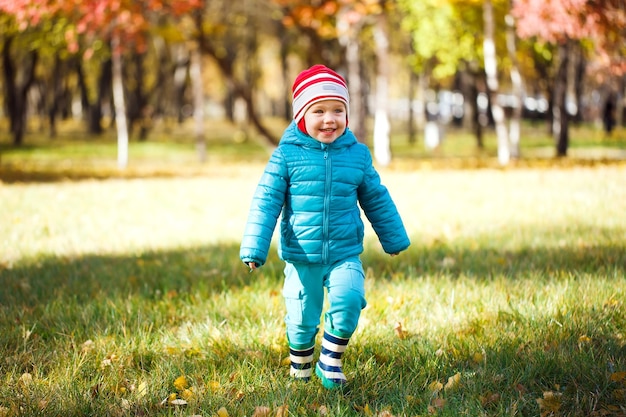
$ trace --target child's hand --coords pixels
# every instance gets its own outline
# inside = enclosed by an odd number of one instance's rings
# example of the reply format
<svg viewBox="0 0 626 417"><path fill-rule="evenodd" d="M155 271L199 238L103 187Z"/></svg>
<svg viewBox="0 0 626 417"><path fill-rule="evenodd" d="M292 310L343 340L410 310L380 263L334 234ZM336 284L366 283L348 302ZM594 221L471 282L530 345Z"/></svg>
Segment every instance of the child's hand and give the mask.
<svg viewBox="0 0 626 417"><path fill-rule="evenodd" d="M250 269L250 273L251 272L254 270L258 268L258 266L256 262L248 262L247 265Z"/></svg>
<svg viewBox="0 0 626 417"><path fill-rule="evenodd" d="M399 255L399 252L395 252L397 253L391 253L390 256L393 257Z"/></svg>

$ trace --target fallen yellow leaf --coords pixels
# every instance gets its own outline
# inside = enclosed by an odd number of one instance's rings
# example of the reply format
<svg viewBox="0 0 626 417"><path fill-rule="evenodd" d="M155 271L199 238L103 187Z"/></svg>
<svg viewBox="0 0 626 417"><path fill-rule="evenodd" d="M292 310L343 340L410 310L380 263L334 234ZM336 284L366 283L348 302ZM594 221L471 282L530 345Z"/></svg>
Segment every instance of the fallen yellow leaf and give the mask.
<svg viewBox="0 0 626 417"><path fill-rule="evenodd" d="M562 394L556 392L548 391L543 393L543 398L535 399L540 408L540 413L541 417L543 417L555 414L559 412L561 405L561 400Z"/></svg>
<svg viewBox="0 0 626 417"><path fill-rule="evenodd" d="M408 332L405 330L404 330L401 322L397 322L394 327L394 330L399 339L406 339L407 335L408 337Z"/></svg>
<svg viewBox="0 0 626 417"><path fill-rule="evenodd" d="M144 397L147 393L147 385L145 381L141 381L143 382L140 382L137 388L136 393L137 397L142 398L140 397Z"/></svg>
<svg viewBox="0 0 626 417"><path fill-rule="evenodd" d="M217 412L217 416L220 417L229 417L229 414L226 408L225 407L221 407Z"/></svg>
<svg viewBox="0 0 626 417"><path fill-rule="evenodd" d="M86 341L81 345L81 351L84 352L88 352L94 349L95 347L95 343L90 339Z"/></svg>
<svg viewBox="0 0 626 417"><path fill-rule="evenodd" d="M208 383L208 387L214 392L215 392L221 389L221 386L219 382L217 381L211 381Z"/></svg>
<svg viewBox="0 0 626 417"><path fill-rule="evenodd" d="M444 390L447 391L455 388L459 385L461 376L460 373L456 373L456 374L448 378L448 380L444 387Z"/></svg>
<svg viewBox="0 0 626 417"><path fill-rule="evenodd" d="M442 383L438 381L433 381L428 387L431 392L436 393L442 390L444 387Z"/></svg>
<svg viewBox="0 0 626 417"><path fill-rule="evenodd" d="M610 380L613 382L626 382L626 371L622 372L616 372L610 375Z"/></svg>
<svg viewBox="0 0 626 417"><path fill-rule="evenodd" d="M252 417L268 417L270 414L270 408L266 406L257 406L254 411Z"/></svg>
<svg viewBox="0 0 626 417"><path fill-rule="evenodd" d="M287 417L289 413L288 412L288 405L283 405L277 408L276 417Z"/></svg>
<svg viewBox="0 0 626 417"><path fill-rule="evenodd" d="M188 381L187 380L185 376L180 376L174 380L174 387L179 391L181 391L189 387Z"/></svg>
<svg viewBox="0 0 626 417"><path fill-rule="evenodd" d="M20 376L19 381L20 385L25 386L27 386L31 384L33 380L32 374L31 374L27 372L25 373L24 373Z"/></svg>
<svg viewBox="0 0 626 417"><path fill-rule="evenodd" d="M181 393L181 397L186 400L191 400L194 396L193 387L190 388L192 389L183 389Z"/></svg>

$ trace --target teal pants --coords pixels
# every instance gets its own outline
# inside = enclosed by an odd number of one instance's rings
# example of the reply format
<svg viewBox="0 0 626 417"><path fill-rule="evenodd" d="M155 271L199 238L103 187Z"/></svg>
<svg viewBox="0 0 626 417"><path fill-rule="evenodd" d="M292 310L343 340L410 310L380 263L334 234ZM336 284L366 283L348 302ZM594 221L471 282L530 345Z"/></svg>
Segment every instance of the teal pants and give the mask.
<svg viewBox="0 0 626 417"><path fill-rule="evenodd" d="M313 346L318 330L326 293L328 298L328 309L324 318L324 330L339 337L348 338L352 335L357 326L361 311L366 306L363 265L357 256L329 265L291 263L287 262L284 270L285 278L283 293L287 312L285 320L289 345L297 349L305 349Z"/></svg>

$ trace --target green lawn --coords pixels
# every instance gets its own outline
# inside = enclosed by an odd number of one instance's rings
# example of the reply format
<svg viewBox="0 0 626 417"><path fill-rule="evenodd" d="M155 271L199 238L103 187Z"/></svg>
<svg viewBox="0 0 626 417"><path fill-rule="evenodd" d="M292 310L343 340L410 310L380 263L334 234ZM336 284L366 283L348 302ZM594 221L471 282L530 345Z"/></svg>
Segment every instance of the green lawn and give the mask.
<svg viewBox="0 0 626 417"><path fill-rule="evenodd" d="M432 416L626 416L626 165L558 163L554 166L468 169L401 163L379 170L403 216L413 242L410 250L393 259L383 253L370 229L363 259L367 273L368 305L345 356L345 370L351 384L348 392L325 391L316 379L306 384L290 381L283 321L282 266L274 250L267 265L251 274L238 259L238 243L244 227L249 202L267 155L249 143L249 157L234 152L202 166L193 161L193 149L170 151L179 145L132 144L136 163L124 173L101 157L90 159L71 154L85 144L66 145L62 159L39 147L3 153L1 163L13 173L0 187L0 416ZM103 155L115 156L108 144Z"/></svg>

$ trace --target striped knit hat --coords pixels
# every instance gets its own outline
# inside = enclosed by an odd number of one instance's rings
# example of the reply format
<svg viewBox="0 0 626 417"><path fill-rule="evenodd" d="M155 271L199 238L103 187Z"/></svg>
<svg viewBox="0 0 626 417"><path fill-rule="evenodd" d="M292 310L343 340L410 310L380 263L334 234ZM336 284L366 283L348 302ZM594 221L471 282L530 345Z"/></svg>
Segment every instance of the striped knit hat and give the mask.
<svg viewBox="0 0 626 417"><path fill-rule="evenodd" d="M349 95L346 82L338 73L323 65L315 65L310 68L301 72L296 78L292 87L293 99L293 117L299 128L302 132L306 133L306 129L304 119L304 115L310 106L317 102L325 100L339 100L345 104L347 115L349 108Z"/></svg>

